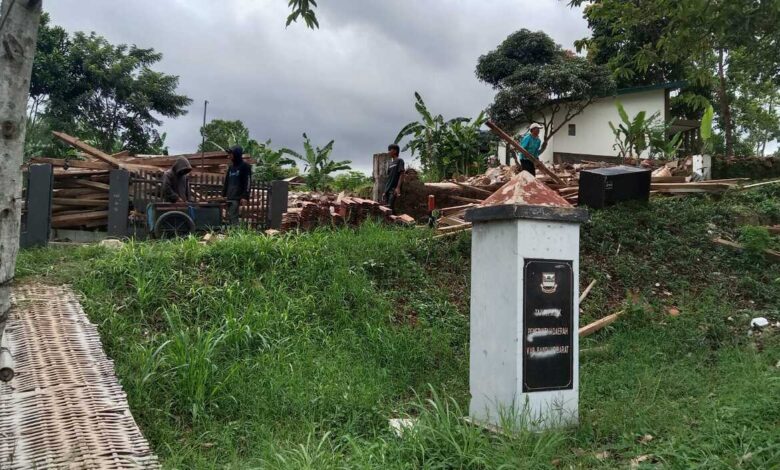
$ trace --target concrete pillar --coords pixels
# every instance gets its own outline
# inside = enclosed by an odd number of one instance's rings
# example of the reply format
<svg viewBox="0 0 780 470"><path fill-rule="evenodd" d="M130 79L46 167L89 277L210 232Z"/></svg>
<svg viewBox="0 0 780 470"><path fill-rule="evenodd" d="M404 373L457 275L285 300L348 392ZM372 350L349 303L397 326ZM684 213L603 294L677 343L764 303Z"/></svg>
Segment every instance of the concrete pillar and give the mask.
<svg viewBox="0 0 780 470"><path fill-rule="evenodd" d="M287 212L288 206L288 196L289 186L287 181L272 181L271 183L268 220L268 228L280 230L282 221L283 214Z"/></svg>
<svg viewBox="0 0 780 470"><path fill-rule="evenodd" d="M586 210L573 207L559 195L524 171L479 206L466 212L466 220L473 222L472 241L470 363L470 417L477 422L499 426L508 423L519 428L540 429L578 423L578 341L579 225L590 217Z"/></svg>
<svg viewBox="0 0 780 470"><path fill-rule="evenodd" d="M42 247L48 244L50 233L52 206L53 180L53 169L51 164L33 164L28 167L27 174L26 214L20 237L20 244L21 248Z"/></svg>

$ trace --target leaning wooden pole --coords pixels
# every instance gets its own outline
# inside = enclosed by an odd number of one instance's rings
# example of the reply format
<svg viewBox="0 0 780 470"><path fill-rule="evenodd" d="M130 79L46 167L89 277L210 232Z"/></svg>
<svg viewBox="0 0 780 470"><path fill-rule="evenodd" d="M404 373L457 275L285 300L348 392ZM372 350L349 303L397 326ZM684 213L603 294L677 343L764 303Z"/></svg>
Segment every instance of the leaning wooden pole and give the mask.
<svg viewBox="0 0 780 470"><path fill-rule="evenodd" d="M521 153L528 159L533 162L536 167L548 176L557 184L562 186L566 186L565 182L553 172L546 167L542 162L532 155L507 133L491 120L487 120L486 124L493 132L511 146Z"/></svg>
<svg viewBox="0 0 780 470"><path fill-rule="evenodd" d="M34 55L36 51L38 29L41 12L41 0L2 0L0 7L0 88L0 336L10 307L10 294L19 242L22 201L22 168L27 114L27 106Z"/></svg>

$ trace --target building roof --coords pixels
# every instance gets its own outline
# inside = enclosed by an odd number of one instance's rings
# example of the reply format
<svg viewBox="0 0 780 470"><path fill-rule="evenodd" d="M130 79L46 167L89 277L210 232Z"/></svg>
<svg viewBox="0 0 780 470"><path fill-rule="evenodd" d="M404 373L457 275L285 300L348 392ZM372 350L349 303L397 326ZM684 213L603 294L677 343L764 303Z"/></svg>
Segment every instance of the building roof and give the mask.
<svg viewBox="0 0 780 470"><path fill-rule="evenodd" d="M687 85L687 81L675 81L673 82L668 82L656 84L635 86L633 87L623 88L616 90L616 95L623 95L643 92L661 89L666 90L683 88Z"/></svg>

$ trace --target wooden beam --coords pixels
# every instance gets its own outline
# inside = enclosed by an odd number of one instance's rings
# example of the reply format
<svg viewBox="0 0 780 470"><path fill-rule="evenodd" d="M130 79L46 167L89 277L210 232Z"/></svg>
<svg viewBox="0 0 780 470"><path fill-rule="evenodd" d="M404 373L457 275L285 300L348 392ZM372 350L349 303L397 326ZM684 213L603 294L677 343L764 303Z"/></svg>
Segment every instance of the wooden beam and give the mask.
<svg viewBox="0 0 780 470"><path fill-rule="evenodd" d="M492 131L507 143L523 154L527 158L534 163L535 166L548 176L556 183L560 185L565 185L565 182L553 172L547 168L544 164L532 155L515 140L491 120L487 120L486 124Z"/></svg>
<svg viewBox="0 0 780 470"><path fill-rule="evenodd" d="M73 181L78 185L90 188L103 190L107 190L111 189L109 184L83 179L77 179Z"/></svg>
<svg viewBox="0 0 780 470"><path fill-rule="evenodd" d="M713 242L720 245L732 248L736 250L741 251L745 249L745 247L738 243L720 238L714 238ZM776 262L780 262L780 252L774 250L768 249L763 250L766 257Z"/></svg>
<svg viewBox="0 0 780 470"><path fill-rule="evenodd" d="M63 167L67 166L73 168L93 169L100 170L109 170L113 168L109 163L70 159L60 159L40 157L33 157L31 160L32 163L49 163L56 167Z"/></svg>
<svg viewBox="0 0 780 470"><path fill-rule="evenodd" d="M771 184L775 184L780 183L780 179L776 180L775 180L758 183L743 186L742 189L748 189L762 186Z"/></svg>
<svg viewBox="0 0 780 470"><path fill-rule="evenodd" d="M468 198L460 196L450 195L449 198L452 199L463 202L478 204L482 203L484 201L480 199L478 199Z"/></svg>
<svg viewBox="0 0 780 470"><path fill-rule="evenodd" d="M104 210L100 211L96 211L82 212L78 214L58 215L51 217L51 224L53 228L57 228L71 226L77 226L91 221L100 220L108 217L109 210Z"/></svg>
<svg viewBox="0 0 780 470"><path fill-rule="evenodd" d="M590 292L597 282L598 281L594 279L586 288L581 295L579 299L579 303L581 303L586 299Z"/></svg>
<svg viewBox="0 0 780 470"><path fill-rule="evenodd" d="M116 168L125 168L124 162L100 150L89 145L70 135L60 132L54 131L53 135L60 140L77 149L100 160L110 164Z"/></svg>
<svg viewBox="0 0 780 470"><path fill-rule="evenodd" d="M68 198L64 198L52 197L52 203L57 205L66 206L75 206L80 207L87 206L108 207L108 200L88 199Z"/></svg>
<svg viewBox="0 0 780 470"><path fill-rule="evenodd" d="M580 338L588 336L593 334L598 331L615 322L615 321L625 312L621 311L614 314L607 316L585 326L580 328L578 333Z"/></svg>
<svg viewBox="0 0 780 470"><path fill-rule="evenodd" d="M490 191L477 187L458 182L452 182L455 184L466 189L470 189L487 196L491 196L494 192Z"/></svg>

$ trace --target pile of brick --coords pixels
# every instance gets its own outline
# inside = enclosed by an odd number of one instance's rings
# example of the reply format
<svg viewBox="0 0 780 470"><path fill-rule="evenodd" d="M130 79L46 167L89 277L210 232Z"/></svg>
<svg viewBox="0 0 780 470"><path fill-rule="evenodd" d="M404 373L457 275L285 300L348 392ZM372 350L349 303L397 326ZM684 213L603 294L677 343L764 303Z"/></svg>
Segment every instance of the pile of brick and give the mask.
<svg viewBox="0 0 780 470"><path fill-rule="evenodd" d="M357 226L369 220L376 220L394 224L413 225L416 221L410 216L405 214L397 216L393 215L390 209L374 201L355 197L350 197L343 193L338 195L319 193L290 193L288 211L282 216L281 232L298 229L306 231L325 226Z"/></svg>

